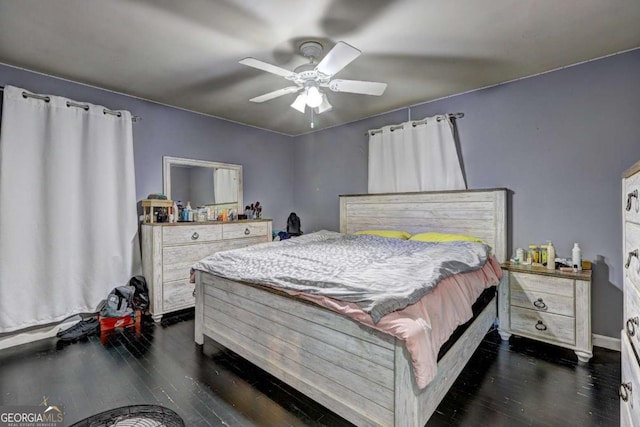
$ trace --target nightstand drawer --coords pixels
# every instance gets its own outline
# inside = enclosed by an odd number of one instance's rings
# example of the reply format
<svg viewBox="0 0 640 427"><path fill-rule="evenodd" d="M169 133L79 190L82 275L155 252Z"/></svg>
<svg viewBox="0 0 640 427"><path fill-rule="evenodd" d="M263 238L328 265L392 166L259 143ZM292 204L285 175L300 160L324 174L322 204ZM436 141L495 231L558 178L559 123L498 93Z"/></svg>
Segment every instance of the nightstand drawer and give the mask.
<svg viewBox="0 0 640 427"><path fill-rule="evenodd" d="M228 224L223 224L223 229L222 234L224 240L251 237L266 236L268 228L268 222L242 222L244 223Z"/></svg>
<svg viewBox="0 0 640 427"><path fill-rule="evenodd" d="M510 319L511 325L511 329L516 333L520 333L524 335L549 341L554 341L571 345L575 344L575 319L570 317L536 311L512 306Z"/></svg>
<svg viewBox="0 0 640 427"><path fill-rule="evenodd" d="M510 302L512 306L515 306L547 313L558 314L570 317L575 317L575 300L573 296L556 295L534 290L525 290L516 286L511 288L511 298Z"/></svg>
<svg viewBox="0 0 640 427"><path fill-rule="evenodd" d="M510 284L511 292L542 292L546 294L550 294L574 298L575 287L573 279L548 276L547 275L512 272L510 275Z"/></svg>
<svg viewBox="0 0 640 427"><path fill-rule="evenodd" d="M205 241L213 241L220 240L222 236L222 229L220 225L211 224L203 225L184 225L166 226L162 228L163 233L162 240L163 245L185 244L198 243Z"/></svg>

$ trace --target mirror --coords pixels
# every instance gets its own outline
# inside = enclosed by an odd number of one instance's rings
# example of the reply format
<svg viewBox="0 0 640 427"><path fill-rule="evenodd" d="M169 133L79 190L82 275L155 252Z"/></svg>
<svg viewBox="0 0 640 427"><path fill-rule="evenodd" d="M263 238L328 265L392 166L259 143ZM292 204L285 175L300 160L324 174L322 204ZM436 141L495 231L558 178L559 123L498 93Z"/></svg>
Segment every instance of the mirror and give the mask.
<svg viewBox="0 0 640 427"><path fill-rule="evenodd" d="M242 169L241 165L163 156L164 193L168 198L177 202L181 201L185 207L189 201L193 210L201 206L214 207L220 209L228 209L235 208L239 212L244 212L243 200Z"/></svg>

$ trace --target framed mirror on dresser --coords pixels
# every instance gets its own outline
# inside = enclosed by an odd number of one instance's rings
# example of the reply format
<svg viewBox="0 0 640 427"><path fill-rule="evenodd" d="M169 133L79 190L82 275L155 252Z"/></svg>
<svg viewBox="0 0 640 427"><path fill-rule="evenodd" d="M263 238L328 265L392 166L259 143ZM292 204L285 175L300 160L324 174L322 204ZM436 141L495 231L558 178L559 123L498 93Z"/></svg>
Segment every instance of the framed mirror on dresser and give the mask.
<svg viewBox="0 0 640 427"><path fill-rule="evenodd" d="M163 167L164 193L168 199L185 203L190 202L192 207L203 206L210 206L220 209L236 208L238 212L243 212L243 188L242 165L174 157L163 156Z"/></svg>
<svg viewBox="0 0 640 427"><path fill-rule="evenodd" d="M148 285L150 296L150 311L155 321L160 321L164 314L195 307L194 286L189 280L191 266L201 259L221 250L238 248L272 240L272 227L271 220L239 220L226 222L220 221L204 221L194 222L182 221L174 223L142 223L142 246L143 272ZM242 165L192 159L163 156L163 171L164 193L168 199L195 207L209 207L219 211L225 209L237 209L237 212L243 212L243 188Z"/></svg>

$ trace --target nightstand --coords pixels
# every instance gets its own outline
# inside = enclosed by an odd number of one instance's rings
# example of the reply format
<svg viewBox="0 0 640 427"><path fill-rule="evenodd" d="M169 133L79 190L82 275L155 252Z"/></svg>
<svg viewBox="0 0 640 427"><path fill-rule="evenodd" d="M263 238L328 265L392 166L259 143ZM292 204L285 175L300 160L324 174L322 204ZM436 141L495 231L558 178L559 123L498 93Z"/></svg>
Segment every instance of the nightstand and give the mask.
<svg viewBox="0 0 640 427"><path fill-rule="evenodd" d="M592 355L591 322L591 271L563 272L556 270L549 270L545 267L537 267L504 263L502 267L505 275L499 286L498 302L499 320L499 332L503 340L507 340L513 334L572 349L580 362L588 362Z"/></svg>

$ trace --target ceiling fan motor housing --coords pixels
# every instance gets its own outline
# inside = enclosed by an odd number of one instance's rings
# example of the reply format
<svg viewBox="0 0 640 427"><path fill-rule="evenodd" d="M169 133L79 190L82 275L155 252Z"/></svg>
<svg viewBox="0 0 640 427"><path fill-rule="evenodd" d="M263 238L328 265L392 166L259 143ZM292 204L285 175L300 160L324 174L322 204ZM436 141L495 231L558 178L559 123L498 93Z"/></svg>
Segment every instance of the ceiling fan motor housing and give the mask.
<svg viewBox="0 0 640 427"><path fill-rule="evenodd" d="M299 49L301 53L304 57L310 58L313 60L318 58L322 54L323 50L323 46L319 42L313 41L306 41L301 44Z"/></svg>

